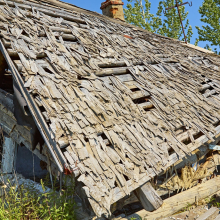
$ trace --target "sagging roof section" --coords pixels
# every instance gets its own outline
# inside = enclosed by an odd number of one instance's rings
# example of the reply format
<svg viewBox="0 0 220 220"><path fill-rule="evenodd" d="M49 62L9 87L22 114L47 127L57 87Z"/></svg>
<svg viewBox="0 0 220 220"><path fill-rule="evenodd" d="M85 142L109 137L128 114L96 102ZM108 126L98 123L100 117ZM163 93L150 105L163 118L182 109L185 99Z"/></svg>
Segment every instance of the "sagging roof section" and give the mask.
<svg viewBox="0 0 220 220"><path fill-rule="evenodd" d="M1 48L16 79L20 84L36 122L54 157L60 167L68 166L85 186L83 188L97 216L110 215L110 205L137 188L201 145L200 137L205 135L208 140L212 140L218 132L220 109L220 79L219 58L185 46L179 42L139 30L132 26L116 23L102 16L94 16L90 13L84 13L76 11L68 12L62 9L52 8L46 4L27 1L6 1L0 0L0 22L2 43Z"/></svg>

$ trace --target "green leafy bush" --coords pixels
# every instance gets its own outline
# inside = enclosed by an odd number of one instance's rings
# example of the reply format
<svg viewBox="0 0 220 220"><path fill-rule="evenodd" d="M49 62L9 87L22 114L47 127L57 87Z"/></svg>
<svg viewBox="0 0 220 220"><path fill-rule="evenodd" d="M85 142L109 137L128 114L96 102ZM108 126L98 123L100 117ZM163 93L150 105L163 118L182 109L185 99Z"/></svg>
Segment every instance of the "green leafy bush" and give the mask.
<svg viewBox="0 0 220 220"><path fill-rule="evenodd" d="M2 186L4 192L4 196L0 200L0 220L22 220L33 219L58 220L75 220L75 211L76 207L73 196L74 194L74 185L72 180L70 184L64 184L63 189L59 192L56 190L55 183L53 185L53 190L49 190L45 187L45 183L41 180L42 192L40 193L35 187L30 185L26 186L22 185L18 186L18 184L13 185L9 183L6 185Z"/></svg>

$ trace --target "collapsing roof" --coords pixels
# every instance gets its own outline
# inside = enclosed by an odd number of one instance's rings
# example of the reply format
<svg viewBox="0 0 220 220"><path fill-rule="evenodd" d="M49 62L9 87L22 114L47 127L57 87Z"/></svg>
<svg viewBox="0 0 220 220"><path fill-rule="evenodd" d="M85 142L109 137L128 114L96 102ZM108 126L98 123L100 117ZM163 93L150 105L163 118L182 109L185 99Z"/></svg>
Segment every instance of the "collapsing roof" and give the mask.
<svg viewBox="0 0 220 220"><path fill-rule="evenodd" d="M1 50L13 75L14 80L19 89L52 156L60 171L71 172L84 184L83 188L96 215L110 215L110 205L133 191L209 140L214 141L215 137L219 132L220 100L220 68L219 57L189 47L178 41L153 34L122 22L118 21L57 1L40 2L30 1L0 1Z"/></svg>

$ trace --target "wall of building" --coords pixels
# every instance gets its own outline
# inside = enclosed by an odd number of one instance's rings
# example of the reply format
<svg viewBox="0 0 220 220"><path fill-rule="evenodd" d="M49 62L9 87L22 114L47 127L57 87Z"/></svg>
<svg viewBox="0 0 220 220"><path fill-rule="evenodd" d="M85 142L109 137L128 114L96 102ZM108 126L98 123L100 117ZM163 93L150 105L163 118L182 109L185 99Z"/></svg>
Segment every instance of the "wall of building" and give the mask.
<svg viewBox="0 0 220 220"><path fill-rule="evenodd" d="M26 178L33 178L35 174L36 179L37 178L41 178L44 177L47 173L49 171L45 170L42 170L41 166L40 165L40 159L24 146L23 147L19 146L17 146L16 162L15 171L20 174L21 174Z"/></svg>

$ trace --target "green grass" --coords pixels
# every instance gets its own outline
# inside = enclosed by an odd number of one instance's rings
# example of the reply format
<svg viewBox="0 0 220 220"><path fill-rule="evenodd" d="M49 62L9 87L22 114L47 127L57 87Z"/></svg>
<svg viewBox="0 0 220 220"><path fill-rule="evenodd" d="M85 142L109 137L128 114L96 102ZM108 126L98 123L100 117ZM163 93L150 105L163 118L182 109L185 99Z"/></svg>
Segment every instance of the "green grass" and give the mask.
<svg viewBox="0 0 220 220"><path fill-rule="evenodd" d="M49 192L45 186L45 184L41 179L41 185L44 192L41 193L32 186L26 186L22 185L20 186L12 185L8 181L8 187L3 185L4 192L4 196L0 200L0 220L32 220L36 219L43 220L75 220L75 213L76 205L73 197L74 193L74 183L68 184L64 184L62 191L58 192L54 184L53 190L49 190Z"/></svg>

